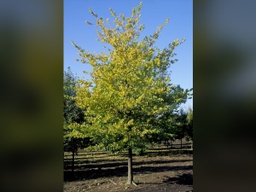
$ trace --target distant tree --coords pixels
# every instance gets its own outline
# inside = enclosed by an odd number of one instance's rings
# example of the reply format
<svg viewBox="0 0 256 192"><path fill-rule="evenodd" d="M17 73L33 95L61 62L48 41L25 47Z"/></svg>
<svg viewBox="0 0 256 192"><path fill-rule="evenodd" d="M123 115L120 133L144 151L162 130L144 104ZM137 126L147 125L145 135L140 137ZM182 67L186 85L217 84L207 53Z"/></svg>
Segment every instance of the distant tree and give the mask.
<svg viewBox="0 0 256 192"><path fill-rule="evenodd" d="M190 108L189 108L187 116L187 124L186 135L188 138L189 139L192 141L192 145L191 148L193 148L193 110Z"/></svg>
<svg viewBox="0 0 256 192"><path fill-rule="evenodd" d="M180 148L182 148L182 140L183 138L187 138L188 140L193 138L193 113L192 109L190 109L187 111L183 110L185 109L180 109L179 112L174 115L175 117L174 123L175 122L173 126L174 127L173 134L174 132L174 137L175 139L179 139L181 141L181 145Z"/></svg>
<svg viewBox="0 0 256 192"><path fill-rule="evenodd" d="M161 131L160 134L157 134L157 140L154 140L160 142L164 141L168 148L170 142L171 142L176 139L183 137L185 131L183 125L185 124L184 120L185 118L183 110L182 113L179 108L182 104L186 102L188 98L190 98L192 89L188 90L190 91L182 89L179 85L175 87L174 86L173 90L169 96L168 101L168 106L167 110L158 117L158 121L157 124L160 128Z"/></svg>
<svg viewBox="0 0 256 192"><path fill-rule="evenodd" d="M187 113L184 109L180 109L179 113L176 116L176 125L175 138L180 140L180 148L182 148L182 140L185 136L186 135L187 123Z"/></svg>
<svg viewBox="0 0 256 192"><path fill-rule="evenodd" d="M91 10L89 10L96 20L96 25L102 30L97 32L99 37L99 41L108 45L107 53L95 54L85 51L73 42L72 43L78 50L81 57L81 62L92 65L91 80L81 81L81 86L77 88L77 94L76 101L79 107L86 109L85 114L89 123L83 127L96 143L101 143L108 150L113 152L124 151L128 151L128 184L132 184L133 180L132 157L134 149L143 149L150 140L155 136L162 134L163 129L159 125L165 113L187 98L188 90L184 90L176 94L176 90L177 86L171 84L168 70L171 64L175 63L177 59L170 59L175 56L174 49L181 43L177 40L169 44L168 48L160 49L154 45L163 27L168 23L169 19L162 25L158 27L156 31L153 35L144 37L140 42L138 39L144 28L143 24L139 25L140 13L142 7L142 3L137 7L132 9L132 17L126 17L122 14L118 15L110 8L110 12L114 18L115 27L111 26L108 19L104 20ZM94 25L94 23L86 22L90 25Z"/></svg>
<svg viewBox="0 0 256 192"><path fill-rule="evenodd" d="M64 151L71 152L72 152L72 173L74 170L74 158L75 154L79 148L83 148L88 146L90 143L90 138L86 137L78 132L77 133L77 128L81 124L85 122L85 117L82 109L76 105L75 99L74 99L76 95L76 91L75 90L77 85L77 76L76 78L69 67L68 70L64 72L64 79L63 83L64 87L64 107L63 111L64 121L63 125L64 131L63 130L64 138Z"/></svg>

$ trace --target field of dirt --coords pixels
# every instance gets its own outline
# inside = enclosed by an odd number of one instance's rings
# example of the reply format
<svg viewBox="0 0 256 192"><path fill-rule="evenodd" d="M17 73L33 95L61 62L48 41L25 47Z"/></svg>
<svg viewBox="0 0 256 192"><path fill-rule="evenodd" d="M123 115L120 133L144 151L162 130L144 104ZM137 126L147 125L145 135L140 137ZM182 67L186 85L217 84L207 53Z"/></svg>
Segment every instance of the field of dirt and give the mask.
<svg viewBox="0 0 256 192"><path fill-rule="evenodd" d="M72 173L71 164L71 157L66 153L65 157L64 182L64 192L80 192L84 191L93 192L170 192L186 192L193 191L193 159L192 150L188 149L179 150L169 149L162 149L157 149L149 151L142 156L134 156L133 161L134 179L135 185L128 186L126 183L127 181L127 159L126 154L118 155L107 154L106 152L96 152L92 153L83 151L79 152L75 157L75 169Z"/></svg>

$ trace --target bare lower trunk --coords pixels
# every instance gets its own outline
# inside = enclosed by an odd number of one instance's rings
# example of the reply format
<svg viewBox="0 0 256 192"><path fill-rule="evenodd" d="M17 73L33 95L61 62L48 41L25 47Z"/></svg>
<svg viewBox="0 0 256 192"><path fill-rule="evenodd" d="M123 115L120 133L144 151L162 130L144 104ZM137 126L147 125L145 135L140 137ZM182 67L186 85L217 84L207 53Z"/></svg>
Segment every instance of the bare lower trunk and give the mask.
<svg viewBox="0 0 256 192"><path fill-rule="evenodd" d="M126 182L130 185L131 185L133 181L133 177L132 162L132 150L130 147L128 150L128 182Z"/></svg>
<svg viewBox="0 0 256 192"><path fill-rule="evenodd" d="M75 152L76 151L72 150L72 178L74 178L74 160Z"/></svg>

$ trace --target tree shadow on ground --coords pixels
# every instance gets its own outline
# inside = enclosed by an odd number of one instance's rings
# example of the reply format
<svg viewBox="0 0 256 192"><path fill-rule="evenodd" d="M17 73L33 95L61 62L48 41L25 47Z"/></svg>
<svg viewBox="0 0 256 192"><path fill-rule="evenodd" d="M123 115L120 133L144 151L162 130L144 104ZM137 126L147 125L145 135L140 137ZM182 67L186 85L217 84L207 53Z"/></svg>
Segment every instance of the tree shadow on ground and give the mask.
<svg viewBox="0 0 256 192"><path fill-rule="evenodd" d="M193 183L193 175L190 173L185 173L187 174L183 174L176 177L168 177L166 176L167 179L163 182L166 183L176 184L183 185L191 185L192 187Z"/></svg>
<svg viewBox="0 0 256 192"><path fill-rule="evenodd" d="M187 155L191 155L193 154L193 150L189 149L174 149L160 148L158 149L151 149L151 151L147 151L140 155L132 154L136 157L137 156L153 156L151 157L158 156L162 156L179 155L183 155L183 154ZM104 154L102 151L101 155L103 156L97 156L97 154L88 156L88 154L86 153L79 153L79 155L75 155L75 160L82 160L87 161L91 159L91 158L98 157L96 158L100 161L102 161L106 160L106 155L109 157L116 157L118 155L113 154L108 154L105 152ZM72 161L72 155L65 155L64 160L65 161ZM123 157L127 157L127 153L123 152L125 153L118 154L121 158Z"/></svg>
<svg viewBox="0 0 256 192"><path fill-rule="evenodd" d="M183 144L181 148L180 144L173 144L171 145L166 146L162 147L156 148L151 147L153 148L147 148L150 150L159 151L164 150L179 149L181 150L186 149L191 149L191 144Z"/></svg>
<svg viewBox="0 0 256 192"><path fill-rule="evenodd" d="M140 155L133 154L134 157L141 157L145 156L149 157L164 156L181 155L193 155L193 150L188 150L182 149L184 150L178 150L158 151L147 151ZM79 154L78 156L75 156L75 161L81 161L90 162L93 157L94 159L94 156L88 157L84 157L83 154ZM109 161L109 159L106 159L106 156L98 157L97 155L97 159L92 161L93 162L100 162ZM68 162L67 163L72 161L72 158L68 158L69 156L70 155L65 155L64 158L64 162ZM121 154L118 154L118 157L119 155L121 159L122 158L127 157L127 154L125 153ZM107 154L109 158L110 157L117 157L117 155L112 154ZM120 161L120 159L111 159L111 161Z"/></svg>
<svg viewBox="0 0 256 192"><path fill-rule="evenodd" d="M153 151L145 152L144 155L151 156L163 156L178 155L191 155L193 154L193 150L189 149L185 149L179 150L181 149L176 149L176 150L160 151Z"/></svg>
<svg viewBox="0 0 256 192"><path fill-rule="evenodd" d="M111 177L116 176L118 177L127 175L127 166L122 166L124 167L106 168L101 168L85 170L77 171L74 172L70 171L64 171L64 181L75 181L93 179L101 178L106 177ZM155 167L147 166L139 166L141 167L137 167L133 168L134 174L141 174L139 173L148 174L158 172L173 171L188 170L192 170L193 166L153 166Z"/></svg>
<svg viewBox="0 0 256 192"><path fill-rule="evenodd" d="M74 168L74 169L78 169L82 170L87 169L93 169L100 168L98 169L107 168L113 168L123 166L127 166L127 162L125 161L112 162L114 160L105 160L105 162L103 161L95 161L91 162L87 160L86 161L80 162L79 161L79 165L75 165ZM147 161L133 162L134 167L135 166L139 166L140 165L142 166L146 164L163 164L181 162L189 162L193 160L189 159L184 159L182 160L163 160ZM67 170L72 168L72 166L71 161L64 163L64 169L66 169Z"/></svg>

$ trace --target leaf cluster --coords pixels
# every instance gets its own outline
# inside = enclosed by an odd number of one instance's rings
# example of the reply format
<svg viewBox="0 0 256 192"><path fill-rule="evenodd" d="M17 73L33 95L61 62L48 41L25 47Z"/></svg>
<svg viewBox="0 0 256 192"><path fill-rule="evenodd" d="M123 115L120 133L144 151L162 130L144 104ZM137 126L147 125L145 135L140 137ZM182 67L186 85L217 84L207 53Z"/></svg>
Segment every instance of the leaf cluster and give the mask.
<svg viewBox="0 0 256 192"><path fill-rule="evenodd" d="M101 43L108 44L111 48L105 53L96 54L85 51L73 42L73 44L78 50L82 63L86 63L92 66L91 80L87 80L79 81L79 85L76 89L76 95L75 100L77 105L86 111L84 113L88 122L87 126L83 126L84 134L90 135L95 143L100 143L108 150L115 152L125 150L129 148L139 148L143 149L154 137L163 135L165 125L172 121L169 116L180 104L185 102L188 97L191 90L184 90L178 86L172 84L168 72L170 66L178 60L172 58L177 55L173 51L179 45L185 41L175 40L162 50L154 45L159 37L160 32L169 21L168 18L164 23L158 27L153 35L147 36L139 41L138 39L141 33L144 29L144 25L139 23L142 4L141 2L139 6L132 9L131 17L126 17L122 14L117 15L111 8L110 12L113 17L115 26L111 26L109 19L104 20L89 8L89 11L95 19L95 23L90 22L87 24L96 26L100 29L97 33Z"/></svg>

